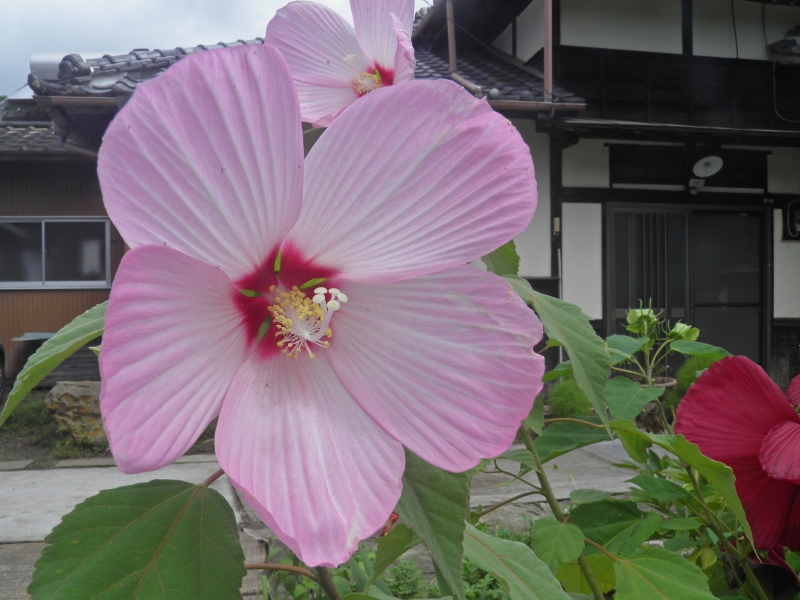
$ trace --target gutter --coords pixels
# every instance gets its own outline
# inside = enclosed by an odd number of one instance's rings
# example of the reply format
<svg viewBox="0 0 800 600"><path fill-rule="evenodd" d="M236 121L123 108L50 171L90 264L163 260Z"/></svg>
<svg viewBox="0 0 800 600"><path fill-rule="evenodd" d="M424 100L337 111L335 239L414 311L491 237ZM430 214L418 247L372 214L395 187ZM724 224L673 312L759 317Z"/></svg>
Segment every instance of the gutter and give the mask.
<svg viewBox="0 0 800 600"><path fill-rule="evenodd" d="M51 96L40 96L33 96L37 104L43 106L54 106L77 107L92 106L118 108L118 103L116 98L100 97L73 97Z"/></svg>
<svg viewBox="0 0 800 600"><path fill-rule="evenodd" d="M530 101L496 100L488 100L490 106L498 111L578 111L586 109L587 104L574 102Z"/></svg>

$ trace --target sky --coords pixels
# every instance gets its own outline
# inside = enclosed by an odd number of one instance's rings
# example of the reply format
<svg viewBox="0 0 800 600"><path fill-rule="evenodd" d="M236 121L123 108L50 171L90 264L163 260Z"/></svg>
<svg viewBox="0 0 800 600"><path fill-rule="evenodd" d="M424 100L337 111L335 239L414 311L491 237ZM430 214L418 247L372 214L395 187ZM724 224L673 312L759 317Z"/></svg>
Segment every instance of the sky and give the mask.
<svg viewBox="0 0 800 600"><path fill-rule="evenodd" d="M136 48L172 48L263 37L267 24L277 9L286 4L286 0L28 0L24 2L1 1L0 18L0 95L10 95L26 84L31 53L54 53L62 56L73 53L89 55L122 54ZM318 0L334 9L352 23L348 0ZM429 4L424 0L415 0L415 10Z"/></svg>

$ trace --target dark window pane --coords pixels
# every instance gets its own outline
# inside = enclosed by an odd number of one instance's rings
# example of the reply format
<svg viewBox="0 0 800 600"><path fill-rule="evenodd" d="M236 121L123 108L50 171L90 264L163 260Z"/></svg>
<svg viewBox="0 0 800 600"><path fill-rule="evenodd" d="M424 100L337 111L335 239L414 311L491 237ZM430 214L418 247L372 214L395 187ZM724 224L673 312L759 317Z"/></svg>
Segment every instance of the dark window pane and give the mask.
<svg viewBox="0 0 800 600"><path fill-rule="evenodd" d="M745 355L755 362L760 362L760 316L758 307L712 307L708 308L694 308L692 325L700 329L700 341L721 347L736 355Z"/></svg>
<svg viewBox="0 0 800 600"><path fill-rule="evenodd" d="M756 215L695 213L692 223L693 234L692 263L693 301L699 303L727 304L732 303L760 303L760 267L761 254L760 245L760 218Z"/></svg>
<svg viewBox="0 0 800 600"><path fill-rule="evenodd" d="M686 273L687 253L687 220L685 215L669 215L668 219L667 242L667 283L668 302L670 309L686 309L686 291L687 277ZM677 320L679 312L671 315L673 320ZM686 318L684 315L681 319L685 322Z"/></svg>
<svg viewBox="0 0 800 600"><path fill-rule="evenodd" d="M0 282L42 282L42 257L41 250L42 246L41 233L42 225L38 222L0 222Z"/></svg>
<svg viewBox="0 0 800 600"><path fill-rule="evenodd" d="M102 222L46 222L45 227L45 273L47 282L70 281L106 281L106 225Z"/></svg>

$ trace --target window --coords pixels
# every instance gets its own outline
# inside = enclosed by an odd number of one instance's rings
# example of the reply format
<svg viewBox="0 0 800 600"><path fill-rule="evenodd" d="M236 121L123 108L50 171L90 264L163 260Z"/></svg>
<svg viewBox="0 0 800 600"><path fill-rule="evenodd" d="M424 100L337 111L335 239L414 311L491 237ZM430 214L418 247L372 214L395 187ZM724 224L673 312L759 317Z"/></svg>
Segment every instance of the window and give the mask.
<svg viewBox="0 0 800 600"><path fill-rule="evenodd" d="M0 288L87 287L106 287L110 285L110 234L109 221L100 219L90 220L42 220L18 219L14 220L0 220Z"/></svg>

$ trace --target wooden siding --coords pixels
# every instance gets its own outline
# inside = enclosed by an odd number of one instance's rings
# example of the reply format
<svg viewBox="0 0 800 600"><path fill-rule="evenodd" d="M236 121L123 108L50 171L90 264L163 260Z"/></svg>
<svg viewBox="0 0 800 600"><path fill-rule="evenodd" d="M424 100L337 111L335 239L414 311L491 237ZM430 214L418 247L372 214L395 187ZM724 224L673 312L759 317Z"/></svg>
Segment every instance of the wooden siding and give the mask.
<svg viewBox="0 0 800 600"><path fill-rule="evenodd" d="M7 375L13 377L22 367L31 349L26 343L11 342L11 338L20 336L27 332L55 332L84 311L108 299L109 289L99 290L48 290L0 291L0 341L6 349L6 365Z"/></svg>
<svg viewBox="0 0 800 600"><path fill-rule="evenodd" d="M96 172L96 164L92 161L1 161L0 166L0 217L107 216L103 204ZM55 332L84 311L108 299L109 289L74 289L64 290L51 289L47 290L0 290L0 340L6 351L6 377L14 377L22 367L32 347L10 340L27 332ZM111 232L111 270L113 278L125 249L120 235L112 225Z"/></svg>

